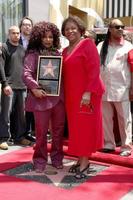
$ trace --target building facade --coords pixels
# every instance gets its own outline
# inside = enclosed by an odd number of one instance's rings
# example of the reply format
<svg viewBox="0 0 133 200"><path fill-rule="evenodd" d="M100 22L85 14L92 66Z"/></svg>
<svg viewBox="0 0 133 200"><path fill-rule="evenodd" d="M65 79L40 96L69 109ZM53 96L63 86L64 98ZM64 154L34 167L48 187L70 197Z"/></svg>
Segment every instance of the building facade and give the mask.
<svg viewBox="0 0 133 200"><path fill-rule="evenodd" d="M8 29L11 25L19 25L19 23L22 18L22 17L27 15L31 17L32 18L34 22L42 20L49 20L49 7L50 3L49 0L39 0L35 1L31 0L0 0L0 22L1 20L0 27L0 42L4 42L5 41L7 37Z"/></svg>
<svg viewBox="0 0 133 200"><path fill-rule="evenodd" d="M25 11L24 6L25 8L25 2L22 0L0 0L0 22L1 20L0 27L0 41L5 41L5 40L7 36L7 31L10 25L17 24L18 24L19 20L21 19L24 14L25 16Z"/></svg>
<svg viewBox="0 0 133 200"><path fill-rule="evenodd" d="M45 20L46 21L50 21L56 24L60 28L63 20L69 15L77 15L85 22L88 29L92 29L94 27L104 27L105 24L109 22L110 19L116 17L120 17L124 23L128 26L133 26L133 0L39 0L35 1L31 0L0 0L0 17L1 21L0 28L0 41L5 41L7 35L7 31L10 25L18 25L21 18L26 15L30 16L34 22Z"/></svg>

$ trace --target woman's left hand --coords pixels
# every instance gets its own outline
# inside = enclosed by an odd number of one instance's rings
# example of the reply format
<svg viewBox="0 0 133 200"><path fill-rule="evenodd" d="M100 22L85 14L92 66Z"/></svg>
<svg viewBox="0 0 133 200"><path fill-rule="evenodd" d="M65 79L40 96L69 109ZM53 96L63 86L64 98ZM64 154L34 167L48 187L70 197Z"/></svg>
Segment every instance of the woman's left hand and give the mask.
<svg viewBox="0 0 133 200"><path fill-rule="evenodd" d="M46 93L43 89L39 88L41 89L38 88L34 88L36 89L31 89L31 90L35 97L39 98L43 98L46 97Z"/></svg>
<svg viewBox="0 0 133 200"><path fill-rule="evenodd" d="M90 103L90 99L91 95L90 92L84 92L82 96L81 102L81 106L84 105L89 105Z"/></svg>

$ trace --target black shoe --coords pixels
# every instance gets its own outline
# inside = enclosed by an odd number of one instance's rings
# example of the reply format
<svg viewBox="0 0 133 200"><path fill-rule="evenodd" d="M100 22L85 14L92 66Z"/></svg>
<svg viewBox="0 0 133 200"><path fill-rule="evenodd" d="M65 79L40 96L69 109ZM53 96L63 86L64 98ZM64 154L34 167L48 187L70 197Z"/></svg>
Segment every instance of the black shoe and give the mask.
<svg viewBox="0 0 133 200"><path fill-rule="evenodd" d="M30 141L34 143L36 142L36 140L35 136L33 136L30 134L28 134L25 138Z"/></svg>
<svg viewBox="0 0 133 200"><path fill-rule="evenodd" d="M102 148L104 149L99 150L99 152L107 153L111 153L115 151L114 149Z"/></svg>
<svg viewBox="0 0 133 200"><path fill-rule="evenodd" d="M10 138L8 141L8 145L13 145L14 143L14 139Z"/></svg>
<svg viewBox="0 0 133 200"><path fill-rule="evenodd" d="M76 179L82 179L87 177L87 176L84 172L89 170L90 164L90 162L84 169L80 171L80 169L78 170L75 176Z"/></svg>
<svg viewBox="0 0 133 200"><path fill-rule="evenodd" d="M70 173L76 173L77 171L80 166L80 165L81 164L78 163L74 164L70 167L69 172Z"/></svg>

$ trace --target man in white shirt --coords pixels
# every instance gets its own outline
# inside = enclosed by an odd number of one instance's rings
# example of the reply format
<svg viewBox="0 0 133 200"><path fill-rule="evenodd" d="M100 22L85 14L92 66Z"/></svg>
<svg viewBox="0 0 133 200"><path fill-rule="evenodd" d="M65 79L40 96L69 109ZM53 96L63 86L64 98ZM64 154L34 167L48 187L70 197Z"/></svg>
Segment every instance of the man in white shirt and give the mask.
<svg viewBox="0 0 133 200"><path fill-rule="evenodd" d="M99 52L101 59L101 76L104 82L106 89L105 93L103 96L103 114L104 136L104 140L105 144L104 147L103 152L110 152L114 151L116 146L115 141L113 130L113 123L114 109L116 109L118 120L120 134L121 140L121 149L120 156L127 156L131 155L132 147L132 119L131 114L130 103L133 99L133 46L129 41L124 40L123 35L124 26L122 22L118 19L113 19L109 26L107 35L104 41L98 44L97 48Z"/></svg>

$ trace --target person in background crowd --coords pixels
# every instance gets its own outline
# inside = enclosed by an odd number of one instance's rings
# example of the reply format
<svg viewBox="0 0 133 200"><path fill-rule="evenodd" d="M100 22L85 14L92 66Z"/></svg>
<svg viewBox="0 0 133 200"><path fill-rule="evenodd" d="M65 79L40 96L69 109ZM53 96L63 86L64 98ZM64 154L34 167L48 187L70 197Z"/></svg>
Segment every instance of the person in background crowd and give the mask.
<svg viewBox="0 0 133 200"><path fill-rule="evenodd" d="M34 113L35 122L36 144L34 149L33 160L33 164L36 172L44 172L48 158L47 157L47 133L49 126L49 121L51 122L52 144L51 151L50 155L52 164L55 168L60 169L64 167L62 162L63 158L63 141L64 125L65 117L64 98L64 94L62 84L59 96L47 96L45 91L38 83L36 79L37 77L37 68L39 55L50 56L59 56L60 54L59 50L60 46L60 34L59 30L56 25L52 23L43 21L36 24L33 28L31 34L31 38L30 38L24 63L23 79L29 91L28 97L26 103L26 110Z"/></svg>
<svg viewBox="0 0 133 200"><path fill-rule="evenodd" d="M103 80L106 87L105 93L103 97L103 114L104 136L104 143L105 141L103 152L110 152L114 151L116 146L115 141L113 130L113 124L114 108L116 109L118 120L120 134L121 140L121 149L120 156L127 156L131 155L132 147L132 119L131 114L130 103L133 99L133 46L129 41L124 40L123 36L124 24L118 19L114 19L110 22L106 38L103 42L99 43L97 47L101 58L101 75Z"/></svg>
<svg viewBox="0 0 133 200"><path fill-rule="evenodd" d="M101 103L102 95L104 91L104 86L100 78L100 65L99 56L95 44L89 39L82 39L85 32L85 27L82 22L78 17L74 16L70 16L63 21L62 28L62 34L69 40L69 44L63 51L63 73L65 93L65 97L66 109L68 124L69 135L69 139L68 154L79 157L78 162L69 169L69 172L75 173L75 177L78 179L86 178L86 172L89 168L89 158L91 154L97 151L103 144L102 114L101 109Z"/></svg>
<svg viewBox="0 0 133 200"><path fill-rule="evenodd" d="M125 30L123 34L124 39L132 43L133 45L133 32L129 32Z"/></svg>
<svg viewBox="0 0 133 200"><path fill-rule="evenodd" d="M30 34L31 33L33 26L33 22L31 18L27 16L25 16L20 22L19 26L20 30L20 45L21 43L26 50L29 42L30 36ZM27 112L25 113L26 121L26 127L25 138L26 138L31 141L34 142L35 142L34 132L35 130L34 120L34 116L32 112Z"/></svg>
<svg viewBox="0 0 133 200"><path fill-rule="evenodd" d="M2 87L1 98L1 103L0 124L0 149L4 150L8 150L8 146L7 142L10 137L10 115L15 105L15 107L17 114L16 118L14 120L15 125L16 129L15 137L13 138L15 143L22 145L30 145L31 143L30 141L24 138L25 128L24 104L25 98L25 94L26 88L22 80L23 58L24 60L25 51L23 47L19 44L20 34L19 27L15 26L11 26L9 29L9 37L6 43L2 45L2 53L0 56L0 75Z"/></svg>
<svg viewBox="0 0 133 200"><path fill-rule="evenodd" d="M20 41L19 41L20 43L20 45L21 43L26 50L29 42L30 36L33 26L33 22L31 18L27 16L25 16L20 22L19 26L20 30Z"/></svg>
<svg viewBox="0 0 133 200"><path fill-rule="evenodd" d="M87 38L93 39L91 40L94 41L94 44L97 38L97 34L92 30L86 30L84 36L82 37Z"/></svg>

